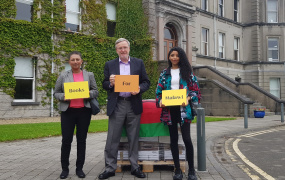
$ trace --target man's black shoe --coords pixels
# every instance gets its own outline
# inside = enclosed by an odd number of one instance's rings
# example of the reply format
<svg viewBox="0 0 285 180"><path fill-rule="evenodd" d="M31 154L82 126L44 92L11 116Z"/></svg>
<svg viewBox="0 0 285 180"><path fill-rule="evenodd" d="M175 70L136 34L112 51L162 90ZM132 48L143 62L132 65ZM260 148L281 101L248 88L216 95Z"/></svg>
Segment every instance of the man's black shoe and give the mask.
<svg viewBox="0 0 285 180"><path fill-rule="evenodd" d="M80 178L85 178L86 175L85 174L82 170L76 170L76 175Z"/></svg>
<svg viewBox="0 0 285 180"><path fill-rule="evenodd" d="M115 176L115 173L113 172L109 172L105 170L105 171L98 176L99 179L108 179L110 177Z"/></svg>
<svg viewBox="0 0 285 180"><path fill-rule="evenodd" d="M135 169L135 170L130 173L138 178L144 178L147 176L139 169L141 168L139 168Z"/></svg>
<svg viewBox="0 0 285 180"><path fill-rule="evenodd" d="M60 179L66 179L68 177L69 171L62 171L60 175Z"/></svg>
<svg viewBox="0 0 285 180"><path fill-rule="evenodd" d="M175 171L175 175L173 176L173 180L182 180L183 179L183 175L181 169L176 169Z"/></svg>

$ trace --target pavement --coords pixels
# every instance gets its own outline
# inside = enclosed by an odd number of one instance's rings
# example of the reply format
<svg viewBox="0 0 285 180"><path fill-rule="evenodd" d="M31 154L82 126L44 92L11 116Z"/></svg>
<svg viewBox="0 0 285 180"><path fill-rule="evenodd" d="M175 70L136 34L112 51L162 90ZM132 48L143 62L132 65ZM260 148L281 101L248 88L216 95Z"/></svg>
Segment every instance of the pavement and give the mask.
<svg viewBox="0 0 285 180"><path fill-rule="evenodd" d="M239 166L240 162L231 160L225 149L225 143L227 139L251 132L268 129L285 125L281 121L281 115L275 115L262 118L248 118L248 128L244 129L244 119L241 117L236 120L213 122L208 122L205 124L206 140L206 171L199 171L197 163L197 135L196 124L191 124L191 135L195 152L194 162L198 179L207 180L244 180L251 179ZM29 140L22 140L10 142L4 142L0 143L0 180L54 180L58 179L61 172L60 159L61 136L56 137L51 137ZM86 174L85 180L98 180L97 176L104 171L104 150L107 133L89 133L87 138L86 161L83 169ZM147 177L146 180L172 180L173 173L171 168L164 167L160 168L155 166L154 171L150 173L146 173ZM0 120L0 124L27 123L50 122L59 122L59 116L52 118L40 118L26 119ZM75 174L76 150L76 144L74 139L70 157L70 173L67 179L79 179ZM138 179L130 174L129 168L119 173L115 176L108 179L112 180L131 180ZM106 115L96 115L91 119L107 119ZM185 173L183 180L187 179Z"/></svg>

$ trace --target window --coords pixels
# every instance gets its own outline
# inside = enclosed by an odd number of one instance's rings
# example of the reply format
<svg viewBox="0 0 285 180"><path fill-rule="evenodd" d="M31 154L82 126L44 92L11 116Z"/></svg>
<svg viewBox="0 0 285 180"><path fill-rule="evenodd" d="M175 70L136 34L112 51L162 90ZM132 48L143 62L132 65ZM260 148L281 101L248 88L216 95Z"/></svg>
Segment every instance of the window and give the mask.
<svg viewBox="0 0 285 180"><path fill-rule="evenodd" d="M208 55L208 45L209 41L208 43L209 35L209 30L205 28L202 28L202 35L201 40L202 38L201 47L201 54L204 55Z"/></svg>
<svg viewBox="0 0 285 180"><path fill-rule="evenodd" d="M19 20L25 20L31 22L32 16L32 8L33 0L16 0L16 5L17 11L16 18L14 19Z"/></svg>
<svg viewBox="0 0 285 180"><path fill-rule="evenodd" d="M208 11L208 0L202 0L201 3L202 1L201 8L203 10Z"/></svg>
<svg viewBox="0 0 285 180"><path fill-rule="evenodd" d="M280 98L280 78L270 78L270 93L279 98Z"/></svg>
<svg viewBox="0 0 285 180"><path fill-rule="evenodd" d="M164 28L164 60L167 60L168 53L169 51L172 47L177 46L177 35L175 27L170 23L167 23L165 27Z"/></svg>
<svg viewBox="0 0 285 180"><path fill-rule="evenodd" d="M34 65L35 59L30 58L26 57L16 57L15 60L16 63L14 71L14 76L16 80L15 94L14 98L14 102L34 102L35 100L35 70Z"/></svg>
<svg viewBox="0 0 285 180"><path fill-rule="evenodd" d="M279 61L279 39L277 38L268 38L268 61Z"/></svg>
<svg viewBox="0 0 285 180"><path fill-rule="evenodd" d="M116 9L115 5L110 3L106 3L107 19L107 35L110 37L114 37L116 24Z"/></svg>
<svg viewBox="0 0 285 180"><path fill-rule="evenodd" d="M234 21L238 22L239 20L239 0L234 0Z"/></svg>
<svg viewBox="0 0 285 180"><path fill-rule="evenodd" d="M80 27L80 15L79 0L66 0L66 18L65 29L69 31L73 31L78 32Z"/></svg>
<svg viewBox="0 0 285 180"><path fill-rule="evenodd" d="M234 38L234 60L240 61L239 60L239 45L240 41L239 43L240 39L241 38L235 37Z"/></svg>
<svg viewBox="0 0 285 180"><path fill-rule="evenodd" d="M71 70L71 66L70 66L69 62L65 62L64 65L65 69L64 70L66 71Z"/></svg>
<svg viewBox="0 0 285 180"><path fill-rule="evenodd" d="M222 16L223 18L224 14L224 0L219 0L219 7L218 12L219 16Z"/></svg>
<svg viewBox="0 0 285 180"><path fill-rule="evenodd" d="M239 20L239 0L234 0L234 21L238 22Z"/></svg>
<svg viewBox="0 0 285 180"><path fill-rule="evenodd" d="M225 58L225 34L223 33L219 33L219 58Z"/></svg>
<svg viewBox="0 0 285 180"><path fill-rule="evenodd" d="M267 0L267 22L270 23L277 23L278 21L278 0Z"/></svg>

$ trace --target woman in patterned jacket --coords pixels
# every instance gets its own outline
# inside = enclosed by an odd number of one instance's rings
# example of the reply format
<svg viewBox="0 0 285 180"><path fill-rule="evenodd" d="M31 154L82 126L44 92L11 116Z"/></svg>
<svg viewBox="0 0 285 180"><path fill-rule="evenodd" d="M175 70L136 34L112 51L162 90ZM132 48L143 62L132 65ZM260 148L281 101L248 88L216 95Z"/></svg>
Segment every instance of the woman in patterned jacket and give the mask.
<svg viewBox="0 0 285 180"><path fill-rule="evenodd" d="M159 78L157 87L156 92L156 101L157 107L162 107L161 120L164 124L168 125L170 136L170 142L171 150L174 162L175 168L173 179L175 180L179 180L183 178L182 172L180 168L179 156L178 141L178 136L177 123L181 124L180 125L182 136L186 149L186 158L187 156L189 170L188 175L188 180L196 180L197 178L195 173L194 164L194 151L192 142L190 134L190 123L194 118L195 114L192 107L192 103L198 103L201 97L198 83L197 78L193 75L192 68L189 62L185 52L182 48L178 47L173 47L168 54L168 61L169 67L163 70ZM177 89L187 89L187 98L189 103L185 104L184 102L181 106L166 106L161 102L162 96L162 90L174 90Z"/></svg>

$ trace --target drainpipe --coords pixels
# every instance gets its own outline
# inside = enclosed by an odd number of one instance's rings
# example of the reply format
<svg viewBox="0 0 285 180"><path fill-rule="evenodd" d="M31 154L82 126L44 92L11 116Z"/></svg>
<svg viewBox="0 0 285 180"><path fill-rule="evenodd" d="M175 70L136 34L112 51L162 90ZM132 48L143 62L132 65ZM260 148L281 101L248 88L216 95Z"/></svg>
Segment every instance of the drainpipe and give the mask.
<svg viewBox="0 0 285 180"><path fill-rule="evenodd" d="M54 90L55 89L51 88L51 103L50 116L53 117L54 113L53 108L54 110L54 101L53 98L54 100L53 92L54 94ZM54 68L53 57L51 58L52 62L51 67L52 65L51 70L51 74L55 73L54 72ZM53 31L51 36L52 44L52 53L54 50L53 38L54 39ZM52 21L53 23L53 11L51 14ZM51 0L51 3L53 7L53 2L54 4L53 0Z"/></svg>
<svg viewBox="0 0 285 180"><path fill-rule="evenodd" d="M216 17L216 13L217 15L216 8L216 0L214 0L214 17L213 21L214 25L214 58L215 56L214 66L216 69L217 52L216 48L217 41L216 34L217 36L216 27L216 20L217 22Z"/></svg>

